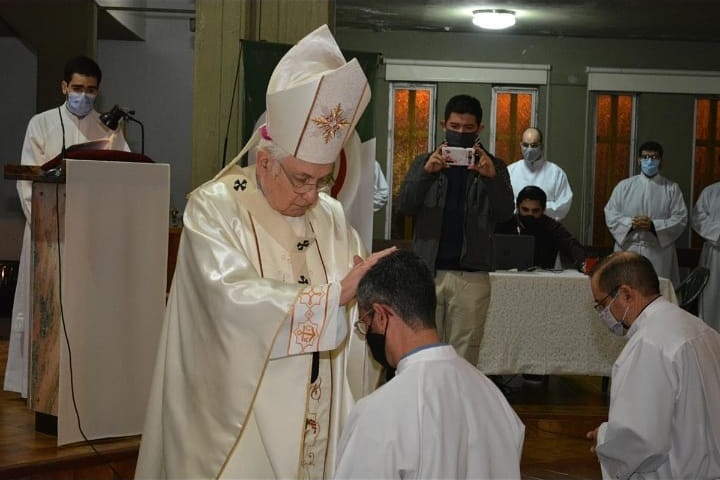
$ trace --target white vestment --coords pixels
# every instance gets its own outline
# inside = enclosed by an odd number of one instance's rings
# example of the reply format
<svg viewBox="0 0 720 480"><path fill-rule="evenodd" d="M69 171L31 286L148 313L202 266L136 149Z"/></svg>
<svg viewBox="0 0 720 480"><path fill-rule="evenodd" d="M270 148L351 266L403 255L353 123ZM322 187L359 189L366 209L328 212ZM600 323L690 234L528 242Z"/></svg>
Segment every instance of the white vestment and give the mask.
<svg viewBox="0 0 720 480"><path fill-rule="evenodd" d="M670 279L676 287L679 282L679 268L675 246L675 242L685 229L688 219L687 209L682 193L678 184L667 179L658 174L651 178L639 174L620 181L614 189L604 209L606 224L615 241L615 251L633 251L645 256L651 261L658 276ZM652 221L655 231L632 230L632 218L639 215L648 216Z"/></svg>
<svg viewBox="0 0 720 480"><path fill-rule="evenodd" d="M351 413L340 440L336 479L418 479L520 479L520 461L524 438L524 426L496 386L478 370L462 358L448 345L435 345L420 349L403 358L398 364L395 377L372 394L360 400Z"/></svg>
<svg viewBox="0 0 720 480"><path fill-rule="evenodd" d="M522 159L508 165L508 169L515 199L522 188L531 185L539 187L547 194L547 201L545 214L559 222L567 216L572 204L573 193L564 170L554 163L546 160L535 170L530 169Z"/></svg>
<svg viewBox="0 0 720 480"><path fill-rule="evenodd" d="M691 223L693 229L704 239L704 243L699 264L711 270L708 282L699 300L699 315L704 321L720 332L720 202L720 181L705 188L701 193L693 209Z"/></svg>
<svg viewBox="0 0 720 480"><path fill-rule="evenodd" d="M270 207L255 181L255 165L244 169L234 166L216 180L208 182L193 193L187 203L176 268L169 298L136 472L137 478L320 478L330 476L335 460L335 447L341 427L356 398L370 392L379 378L363 340L350 327L349 318L357 318L356 308L339 307L340 282L353 265L353 256L366 253L356 231L349 226L340 203L323 193L304 217L286 218ZM315 384L310 382L313 367L317 368Z"/></svg>
<svg viewBox="0 0 720 480"><path fill-rule="evenodd" d="M66 148L78 144L98 140L108 140L107 148L128 151L129 148L121 131L111 131L99 119L99 113L93 109L86 117L80 118L71 113L63 105L33 116L28 125L21 155L21 165L40 166L56 157L63 149L63 130ZM19 392L25 398L28 393L28 353L30 333L29 329L31 312L32 292L30 282L31 258L31 235L30 231L31 213L32 181L17 181L17 189L26 221L18 273L17 285L13 305L11 332L4 384L4 390Z"/></svg>
<svg viewBox="0 0 720 480"><path fill-rule="evenodd" d="M598 431L596 450L602 467L604 479L720 479L720 334L686 311L660 297L647 306L628 331L629 339L613 366L608 422L602 424Z"/></svg>
<svg viewBox="0 0 720 480"><path fill-rule="evenodd" d="M373 211L376 212L383 208L387 202L389 194L389 187L380 165L376 159L374 162L374 180L373 203Z"/></svg>

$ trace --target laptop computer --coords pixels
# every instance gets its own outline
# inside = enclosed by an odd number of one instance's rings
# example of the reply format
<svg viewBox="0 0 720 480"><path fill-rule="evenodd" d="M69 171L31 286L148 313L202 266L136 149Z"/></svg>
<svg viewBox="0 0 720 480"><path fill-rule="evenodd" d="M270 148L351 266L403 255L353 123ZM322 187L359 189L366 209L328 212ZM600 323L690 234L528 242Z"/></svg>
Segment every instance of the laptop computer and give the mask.
<svg viewBox="0 0 720 480"><path fill-rule="evenodd" d="M535 237L530 235L498 234L492 234L493 252L493 268L496 270L508 270L512 269L523 270L527 270L534 266L534 249Z"/></svg>

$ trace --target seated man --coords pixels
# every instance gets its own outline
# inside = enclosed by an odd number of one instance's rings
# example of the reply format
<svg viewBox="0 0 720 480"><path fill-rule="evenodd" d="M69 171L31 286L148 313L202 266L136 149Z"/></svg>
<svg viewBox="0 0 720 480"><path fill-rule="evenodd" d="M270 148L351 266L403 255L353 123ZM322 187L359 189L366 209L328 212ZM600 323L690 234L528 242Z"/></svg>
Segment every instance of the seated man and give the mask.
<svg viewBox="0 0 720 480"><path fill-rule="evenodd" d="M355 325L360 335L365 335L373 357L383 365L397 368L395 377L372 394L360 400L351 411L338 447L336 478L386 479L401 478L456 479L461 478L486 479L491 478L520 479L519 465L524 438L524 426L495 385L477 369L457 354L452 346L440 342L435 323L436 294L433 276L424 262L415 254L406 250L398 250L380 260L368 270L359 283L357 297L360 316Z"/></svg>
<svg viewBox="0 0 720 480"><path fill-rule="evenodd" d="M579 271L584 272L585 252L583 247L561 223L545 215L547 198L545 192L537 186L526 186L519 192L516 200L517 212L511 219L496 226L496 233L531 235L535 237L535 250L534 255L535 265L549 269L554 267L558 251L564 256L570 258L575 266Z"/></svg>

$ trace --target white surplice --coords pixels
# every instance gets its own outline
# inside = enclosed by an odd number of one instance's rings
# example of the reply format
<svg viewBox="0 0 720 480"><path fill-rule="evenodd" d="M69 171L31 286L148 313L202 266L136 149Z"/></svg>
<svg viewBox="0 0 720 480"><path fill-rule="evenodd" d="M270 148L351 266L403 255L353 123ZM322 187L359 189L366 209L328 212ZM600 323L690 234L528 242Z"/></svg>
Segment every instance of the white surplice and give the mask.
<svg viewBox="0 0 720 480"><path fill-rule="evenodd" d="M691 221L692 228L704 239L704 243L700 258L699 265L704 266L710 270L708 282L699 300L699 316L707 323L720 332L720 279L720 181L705 188L701 193L693 209Z"/></svg>
<svg viewBox="0 0 720 480"><path fill-rule="evenodd" d="M419 479L520 479L520 460L524 438L524 426L493 382L455 352L451 345L436 345L421 349L403 358L398 364L395 377L372 394L360 400L351 413L340 441L336 479Z"/></svg>
<svg viewBox="0 0 720 480"><path fill-rule="evenodd" d="M651 178L639 174L618 182L604 208L606 224L615 241L614 251L634 251L647 257L652 263L658 276L668 278L677 286L679 281L679 268L675 246L675 242L685 229L688 219L688 213L681 189L678 184L667 179L658 174ZM654 226L654 233L650 231L632 230L632 218L639 215L649 216Z"/></svg>
<svg viewBox="0 0 720 480"><path fill-rule="evenodd" d="M255 181L255 166L242 169L236 166L196 190L188 199L174 278L169 297L136 473L137 478L318 478L330 476L335 460L335 445L345 418L356 399L372 390L378 378L364 341L350 327L349 318L356 319L357 308L339 307L340 282L353 265L353 256L366 253L357 232L349 226L340 203L323 193L304 217L286 218L270 207ZM310 383L314 352L319 352L316 383Z"/></svg>
<svg viewBox="0 0 720 480"><path fill-rule="evenodd" d="M63 147L63 130L65 147L96 140L108 139L107 148L128 151L129 149L121 130L113 131L107 128L99 119L99 113L93 109L86 117L80 118L69 112L64 104L62 106L40 113L32 117L28 125L21 155L21 165L38 166L51 160L59 154ZM28 393L28 369L29 327L31 311L32 293L30 282L30 273L31 235L30 230L31 214L32 181L17 181L17 189L22 208L26 218L12 316L11 331L4 384L4 390L18 392L25 398Z"/></svg>
<svg viewBox="0 0 720 480"><path fill-rule="evenodd" d="M720 352L720 334L686 311L660 297L647 306L628 331L629 339L613 366L608 421L599 427L596 450L602 467L604 479L720 479Z"/></svg>
<svg viewBox="0 0 720 480"><path fill-rule="evenodd" d="M529 168L522 159L508 165L508 169L515 199L524 186L534 185L541 188L547 194L547 201L545 214L559 222L567 216L572 204L573 193L564 170L554 163L544 159L536 171Z"/></svg>

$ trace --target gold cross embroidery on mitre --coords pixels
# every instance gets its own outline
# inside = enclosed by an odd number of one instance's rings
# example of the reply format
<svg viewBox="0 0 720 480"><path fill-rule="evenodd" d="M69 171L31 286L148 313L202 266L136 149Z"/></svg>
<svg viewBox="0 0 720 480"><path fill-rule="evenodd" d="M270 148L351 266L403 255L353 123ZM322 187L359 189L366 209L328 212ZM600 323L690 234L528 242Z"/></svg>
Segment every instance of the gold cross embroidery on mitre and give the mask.
<svg viewBox="0 0 720 480"><path fill-rule="evenodd" d="M343 110L341 105L339 102L330 112L324 116L311 119L323 132L323 136L325 143L329 143L336 135L339 130L348 126L351 123L343 117Z"/></svg>

